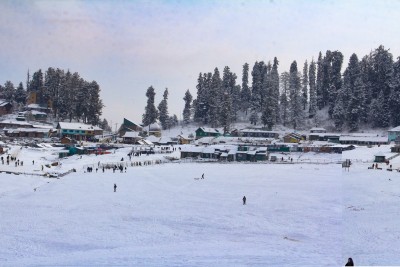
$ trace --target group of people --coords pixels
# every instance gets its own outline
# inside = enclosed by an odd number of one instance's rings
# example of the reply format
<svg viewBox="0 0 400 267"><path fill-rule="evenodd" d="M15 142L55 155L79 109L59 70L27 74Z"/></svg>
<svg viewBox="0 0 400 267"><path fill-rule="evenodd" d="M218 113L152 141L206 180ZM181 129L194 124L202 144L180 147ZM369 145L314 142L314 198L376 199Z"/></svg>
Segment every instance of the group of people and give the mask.
<svg viewBox="0 0 400 267"><path fill-rule="evenodd" d="M23 161L18 160L20 159L17 160L17 158L9 155L7 155L6 160L7 165L11 164L10 163L10 161L15 161L15 167L19 166L19 165L23 166ZM1 156L1 160L3 165L4 165L5 160L3 156Z"/></svg>

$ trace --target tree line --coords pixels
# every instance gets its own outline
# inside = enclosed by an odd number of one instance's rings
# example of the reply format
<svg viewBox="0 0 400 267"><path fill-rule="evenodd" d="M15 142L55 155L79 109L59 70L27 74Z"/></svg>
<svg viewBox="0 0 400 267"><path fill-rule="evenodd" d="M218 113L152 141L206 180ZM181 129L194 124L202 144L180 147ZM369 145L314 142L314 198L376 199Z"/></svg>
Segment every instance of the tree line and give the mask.
<svg viewBox="0 0 400 267"><path fill-rule="evenodd" d="M70 121L74 120L95 125L108 126L105 120L100 121L100 117L104 106L100 97L100 87L96 81L86 81L76 72L72 73L58 68L53 68L49 67L44 74L41 69L33 73L32 78L28 71L25 91L22 81L16 89L11 81L7 81L4 86L0 86L0 92L7 101L13 102L21 105L25 105L28 97L32 97L33 94L36 99L35 103L45 107L51 108L53 117L60 121L68 120Z"/></svg>
<svg viewBox="0 0 400 267"><path fill-rule="evenodd" d="M242 79L240 85L236 76L227 65L223 70L222 77L217 67L213 72L200 73L197 80L197 96L195 100L187 89L184 98L183 123L187 124L193 121L202 125L209 125L213 127L221 127L228 133L233 122L241 121L259 124L270 130L278 124L299 129L304 125L311 124L318 127L323 119L320 114L325 114L332 127L339 131L343 130L356 131L362 126L377 127L400 126L400 56L395 62L390 51L381 45L360 59L355 53L351 55L347 67L343 70L343 54L339 51L327 51L324 55L320 52L317 60L305 61L301 71L296 61L291 62L289 72L278 73L279 60L275 57L272 62L255 62L250 73L250 67L248 63L243 64ZM143 116L144 123L152 111L146 107L146 112ZM249 80L251 76L251 85Z"/></svg>

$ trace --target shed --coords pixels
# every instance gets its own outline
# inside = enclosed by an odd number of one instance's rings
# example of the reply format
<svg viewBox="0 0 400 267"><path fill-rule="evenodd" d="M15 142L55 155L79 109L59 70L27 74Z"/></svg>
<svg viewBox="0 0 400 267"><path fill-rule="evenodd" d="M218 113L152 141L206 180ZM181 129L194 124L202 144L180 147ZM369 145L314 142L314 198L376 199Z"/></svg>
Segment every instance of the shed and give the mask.
<svg viewBox="0 0 400 267"><path fill-rule="evenodd" d="M379 152L373 156L375 156L375 158L374 162L379 162L377 163L382 162L386 162L386 157L384 153L383 152Z"/></svg>

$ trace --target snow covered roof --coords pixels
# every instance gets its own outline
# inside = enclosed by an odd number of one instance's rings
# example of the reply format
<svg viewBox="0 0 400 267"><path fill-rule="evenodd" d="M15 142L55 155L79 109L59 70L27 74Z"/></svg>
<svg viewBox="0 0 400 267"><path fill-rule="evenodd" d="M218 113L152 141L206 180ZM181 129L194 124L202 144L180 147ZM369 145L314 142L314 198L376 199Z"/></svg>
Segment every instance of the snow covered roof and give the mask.
<svg viewBox="0 0 400 267"><path fill-rule="evenodd" d="M327 129L320 127L313 127L315 128L311 128L310 131L324 131Z"/></svg>
<svg viewBox="0 0 400 267"><path fill-rule="evenodd" d="M7 101L3 100L0 100L0 107L2 107L7 105L11 105L11 103Z"/></svg>
<svg viewBox="0 0 400 267"><path fill-rule="evenodd" d="M142 142L147 145L154 145L151 141L144 139L143 138Z"/></svg>
<svg viewBox="0 0 400 267"><path fill-rule="evenodd" d="M240 130L240 132L247 133L274 133L278 134L278 132L274 131L269 131L257 129L244 129Z"/></svg>
<svg viewBox="0 0 400 267"><path fill-rule="evenodd" d="M24 121L20 121L12 120L9 119L7 120L0 121L0 123L6 124L19 125L28 125L32 126L33 125L29 123Z"/></svg>
<svg viewBox="0 0 400 267"><path fill-rule="evenodd" d="M14 129L4 129L5 132L11 133L28 132L39 132L48 133L49 131L49 129L33 128L18 128Z"/></svg>
<svg viewBox="0 0 400 267"><path fill-rule="evenodd" d="M102 130L102 129L96 126L81 123L73 122L59 122L58 124L60 127L60 129L78 130L92 131L95 130Z"/></svg>
<svg viewBox="0 0 400 267"><path fill-rule="evenodd" d="M190 146L185 146L181 148L181 152L198 152L198 153L202 152L203 148L204 147Z"/></svg>
<svg viewBox="0 0 400 267"><path fill-rule="evenodd" d="M204 149L203 147L202 153L214 153L215 149L214 147L205 147Z"/></svg>
<svg viewBox="0 0 400 267"><path fill-rule="evenodd" d="M159 139L159 143L161 144L165 144L173 142L171 138L169 137L162 137Z"/></svg>
<svg viewBox="0 0 400 267"><path fill-rule="evenodd" d="M153 131L161 131L161 126L157 123L153 123L149 125L143 127L144 130Z"/></svg>
<svg viewBox="0 0 400 267"><path fill-rule="evenodd" d="M217 129L211 128L200 127L199 129L202 129L204 132L209 133L220 133Z"/></svg>
<svg viewBox="0 0 400 267"><path fill-rule="evenodd" d="M398 126L389 130L387 131L392 132L400 132L400 126Z"/></svg>
<svg viewBox="0 0 400 267"><path fill-rule="evenodd" d="M158 143L160 139L160 138L153 135L151 135L149 136L145 139L153 143Z"/></svg>
<svg viewBox="0 0 400 267"><path fill-rule="evenodd" d="M127 132L121 137L126 138L135 138L140 137L139 134L139 132L131 131L133 132Z"/></svg>
<svg viewBox="0 0 400 267"><path fill-rule="evenodd" d="M379 152L374 155L376 156L387 156L381 151L379 151Z"/></svg>
<svg viewBox="0 0 400 267"><path fill-rule="evenodd" d="M388 142L388 138L387 137L373 136L341 136L339 139L339 141L354 141L371 142Z"/></svg>
<svg viewBox="0 0 400 267"><path fill-rule="evenodd" d="M214 137L203 137L199 139L194 143L199 144L211 144L214 138L215 140L215 137Z"/></svg>
<svg viewBox="0 0 400 267"><path fill-rule="evenodd" d="M330 137L328 136L338 137L342 135L339 133L325 133L313 132L308 135L312 136L310 135L323 137L327 136Z"/></svg>

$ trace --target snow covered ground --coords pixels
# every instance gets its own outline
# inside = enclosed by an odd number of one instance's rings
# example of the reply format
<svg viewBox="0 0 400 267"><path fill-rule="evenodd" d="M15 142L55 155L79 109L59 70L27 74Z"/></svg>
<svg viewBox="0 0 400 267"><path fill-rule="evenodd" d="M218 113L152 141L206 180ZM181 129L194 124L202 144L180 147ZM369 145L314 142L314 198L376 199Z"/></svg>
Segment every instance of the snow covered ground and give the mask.
<svg viewBox="0 0 400 267"><path fill-rule="evenodd" d="M130 148L122 148L109 155L74 156L60 161L55 153L57 149L42 148L38 149L12 147L11 152L24 161L24 166L0 165L0 170L17 170L30 173L63 172L75 167L78 171L58 179L27 175L0 174L0 266L69 265L74 266L124 265L131 266L343 266L348 257L352 257L357 265L400 265L400 257L397 250L400 245L400 232L397 226L400 216L398 208L400 173L383 170L368 170L369 162L356 161L357 155L344 154L342 158L352 158L355 162L347 173L337 164L314 164L298 163L294 164L206 163L172 163L128 168L126 173L114 172L110 170L85 173L86 167L108 162L126 162ZM163 158L165 153L147 156L133 157L132 162ZM292 158L318 158L324 154L315 155L307 153L302 155L293 153ZM41 169L41 165L51 163L59 160L61 166ZM322 156L333 161L341 158L339 154ZM360 150L359 158L367 158L366 151ZM244 194L247 198L247 205L241 205ZM114 183L118 185L117 192L113 192ZM197 179L203 172L206 179Z"/></svg>

